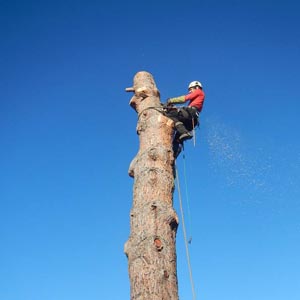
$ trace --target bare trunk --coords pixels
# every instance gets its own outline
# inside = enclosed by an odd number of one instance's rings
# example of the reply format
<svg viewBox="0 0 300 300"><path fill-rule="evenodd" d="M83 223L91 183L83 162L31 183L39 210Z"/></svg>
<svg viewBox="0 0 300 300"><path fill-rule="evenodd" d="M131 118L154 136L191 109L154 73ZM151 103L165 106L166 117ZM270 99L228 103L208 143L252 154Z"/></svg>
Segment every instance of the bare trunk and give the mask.
<svg viewBox="0 0 300 300"><path fill-rule="evenodd" d="M130 164L129 175L134 178L133 199L133 205L130 215L131 230L129 239L125 245L124 250L128 258L128 264L131 289L131 300L178 300L178 292L176 262L176 252L175 243L178 224L178 217L173 208L174 174L174 160L172 148L173 122L158 112L161 108L160 97L152 75L146 72L138 72L134 78L134 86L125 90L135 92L129 104L138 112L137 132L140 142L140 148L137 155Z"/></svg>

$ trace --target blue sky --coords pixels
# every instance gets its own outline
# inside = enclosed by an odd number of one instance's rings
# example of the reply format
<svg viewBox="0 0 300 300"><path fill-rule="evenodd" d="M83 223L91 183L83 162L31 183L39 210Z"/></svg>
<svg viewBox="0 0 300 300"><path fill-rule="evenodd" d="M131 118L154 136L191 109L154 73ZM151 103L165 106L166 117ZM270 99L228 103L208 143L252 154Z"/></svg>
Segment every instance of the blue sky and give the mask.
<svg viewBox="0 0 300 300"><path fill-rule="evenodd" d="M294 1L174 1L151 1L147 2L121 1L103 3L99 1L0 1L0 141L0 300L34 300L129 299L129 284L126 258L122 249L129 235L129 214L132 203L132 180L127 174L128 166L138 151L139 141L135 131L137 116L128 104L131 96L123 90L132 85L133 76L139 71L148 71L153 75L163 102L169 97L185 94L189 81L200 80L207 95L201 118L201 125L196 134L196 148L191 141L186 143L184 160L182 155L177 159L188 233L193 238L189 248L197 299L214 300L296 300L300 299L300 220L300 152L299 133L300 5ZM180 299L192 299L181 225L177 237L178 278ZM174 206L179 215L178 193L174 192ZM186 169L186 186L184 178L184 165Z"/></svg>

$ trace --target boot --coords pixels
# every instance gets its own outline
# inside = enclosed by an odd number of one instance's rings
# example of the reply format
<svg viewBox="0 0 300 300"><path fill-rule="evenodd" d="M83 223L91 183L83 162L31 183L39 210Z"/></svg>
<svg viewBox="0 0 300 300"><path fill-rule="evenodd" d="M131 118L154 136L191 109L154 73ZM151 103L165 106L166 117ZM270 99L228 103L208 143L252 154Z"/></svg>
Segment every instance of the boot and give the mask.
<svg viewBox="0 0 300 300"><path fill-rule="evenodd" d="M186 140L191 139L193 137L185 127L183 123L181 122L176 122L175 125L175 127L179 136L179 140L181 143L185 141Z"/></svg>
<svg viewBox="0 0 300 300"><path fill-rule="evenodd" d="M180 142L183 142L192 138L193 136L188 132L181 134L179 137Z"/></svg>

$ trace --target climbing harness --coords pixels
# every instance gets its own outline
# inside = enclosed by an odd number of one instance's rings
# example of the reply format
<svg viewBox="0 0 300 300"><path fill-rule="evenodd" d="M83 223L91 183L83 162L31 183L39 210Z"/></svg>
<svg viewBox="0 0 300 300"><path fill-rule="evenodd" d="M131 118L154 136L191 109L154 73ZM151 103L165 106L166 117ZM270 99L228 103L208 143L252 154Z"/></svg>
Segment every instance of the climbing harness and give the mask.
<svg viewBox="0 0 300 300"><path fill-rule="evenodd" d="M182 198L180 188L179 177L178 170L176 164L175 165L176 175L178 194L180 207L182 223L184 239L188 266L190 279L192 292L193 296L193 300L197 299L196 298L196 297L193 278L191 264L190 260L190 256L188 246L188 242L187 237L185 224L184 217L183 207L182 202Z"/></svg>

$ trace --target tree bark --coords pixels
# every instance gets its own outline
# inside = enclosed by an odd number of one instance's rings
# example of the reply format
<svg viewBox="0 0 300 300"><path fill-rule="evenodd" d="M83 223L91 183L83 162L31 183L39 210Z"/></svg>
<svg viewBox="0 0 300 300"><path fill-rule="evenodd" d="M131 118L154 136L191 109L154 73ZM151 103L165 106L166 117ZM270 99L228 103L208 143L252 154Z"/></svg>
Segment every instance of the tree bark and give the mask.
<svg viewBox="0 0 300 300"><path fill-rule="evenodd" d="M139 136L140 146L138 153L131 163L129 169L129 175L134 178L133 197L133 206L130 213L130 236L124 247L124 251L128 258L128 264L130 283L130 292L131 300L178 300L178 290L176 264L176 235L178 224L178 218L173 206L174 176L174 160L172 148L172 139L174 127L173 121L163 115L160 111L162 107L158 90L151 74L146 72L138 72L134 78L134 87L125 89L135 94L130 100L130 104L138 114L137 132Z"/></svg>

